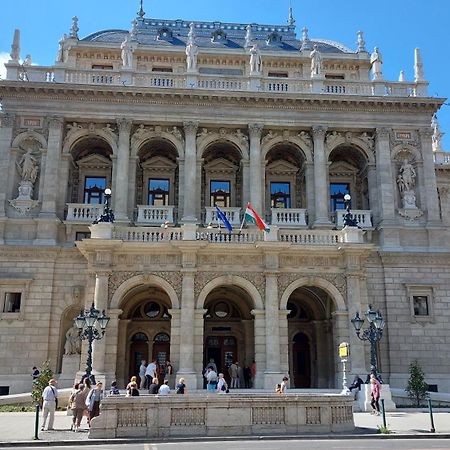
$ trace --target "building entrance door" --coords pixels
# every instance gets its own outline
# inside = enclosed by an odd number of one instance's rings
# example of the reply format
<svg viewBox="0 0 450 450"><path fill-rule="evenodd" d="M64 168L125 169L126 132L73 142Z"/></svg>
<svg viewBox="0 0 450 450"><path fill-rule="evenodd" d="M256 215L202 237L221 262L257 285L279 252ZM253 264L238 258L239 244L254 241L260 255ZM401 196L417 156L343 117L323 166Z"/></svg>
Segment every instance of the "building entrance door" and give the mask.
<svg viewBox="0 0 450 450"><path fill-rule="evenodd" d="M136 333L132 338L130 346L129 371L128 381L133 376L139 376L139 369L142 360L148 361L148 339L145 333Z"/></svg>
<svg viewBox="0 0 450 450"><path fill-rule="evenodd" d="M235 336L210 336L206 338L204 358L204 368L212 359L217 367L218 373L224 373L225 378L229 383L230 379L228 369L232 362L238 361L237 342Z"/></svg>
<svg viewBox="0 0 450 450"><path fill-rule="evenodd" d="M158 364L158 379L161 385L163 383L165 375L165 372L164 372L166 361L170 361L170 338L168 334L164 333L160 333L156 335L153 343L152 360L156 360Z"/></svg>
<svg viewBox="0 0 450 450"><path fill-rule="evenodd" d="M309 338L303 333L297 333L294 338L293 347L293 363L294 383L296 388L311 388L311 364L310 347Z"/></svg>

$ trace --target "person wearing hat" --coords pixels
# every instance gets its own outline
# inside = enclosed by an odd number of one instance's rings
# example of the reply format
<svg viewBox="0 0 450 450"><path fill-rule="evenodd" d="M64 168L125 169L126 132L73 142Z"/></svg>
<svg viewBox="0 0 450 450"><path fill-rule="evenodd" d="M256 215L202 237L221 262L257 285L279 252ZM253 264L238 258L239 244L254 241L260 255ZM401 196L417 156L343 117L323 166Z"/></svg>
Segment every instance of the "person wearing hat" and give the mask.
<svg viewBox="0 0 450 450"><path fill-rule="evenodd" d="M49 418L47 431L53 430L55 413L57 406L58 392L56 387L57 381L54 379L50 379L49 384L44 390L42 394L43 404L43 422L42 426L41 431L44 431L47 419L47 417Z"/></svg>

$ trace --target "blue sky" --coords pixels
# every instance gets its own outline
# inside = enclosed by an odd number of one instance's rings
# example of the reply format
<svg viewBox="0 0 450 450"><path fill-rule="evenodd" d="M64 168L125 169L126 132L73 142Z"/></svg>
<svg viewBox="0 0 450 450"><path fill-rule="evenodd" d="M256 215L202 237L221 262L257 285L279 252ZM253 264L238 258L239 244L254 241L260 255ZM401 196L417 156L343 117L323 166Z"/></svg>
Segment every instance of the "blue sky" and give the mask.
<svg viewBox="0 0 450 450"><path fill-rule="evenodd" d="M356 48L356 31L364 30L367 49L371 50L377 45L384 56L383 72L386 79L397 80L400 69L405 70L407 80L413 80L413 56L415 47L421 47L426 77L431 82L429 92L431 96L450 97L450 0L322 0L318 1L292 0L298 35L303 25L309 28L310 36L338 41L351 48ZM22 58L29 52L36 63L45 65L54 63L59 38L69 30L73 14L79 16L80 38L101 29L116 28L129 29L139 7L139 0L0 0L0 60L5 59L9 53L14 29L21 29ZM214 20L226 22L284 24L287 20L289 0L228 0L224 1L200 0L174 0L158 1L144 0L145 17L170 19L201 20ZM444 139L444 148L450 151L450 106L443 106L438 116L443 131L447 133Z"/></svg>

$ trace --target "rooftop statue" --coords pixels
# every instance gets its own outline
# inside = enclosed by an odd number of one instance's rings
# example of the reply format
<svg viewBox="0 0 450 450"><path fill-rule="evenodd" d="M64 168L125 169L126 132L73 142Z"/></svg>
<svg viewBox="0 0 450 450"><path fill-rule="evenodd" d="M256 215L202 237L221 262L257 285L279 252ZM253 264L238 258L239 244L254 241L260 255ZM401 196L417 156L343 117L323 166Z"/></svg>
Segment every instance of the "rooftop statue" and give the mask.
<svg viewBox="0 0 450 450"><path fill-rule="evenodd" d="M250 50L250 75L260 75L262 70L262 59L260 51L257 45L258 44L254 44Z"/></svg>
<svg viewBox="0 0 450 450"><path fill-rule="evenodd" d="M247 25L246 29L245 42L245 48L249 48L252 47L252 41L253 39L252 34L252 30L251 25Z"/></svg>
<svg viewBox="0 0 450 450"><path fill-rule="evenodd" d="M371 55L370 61L374 80L381 80L383 79L382 68L383 61L381 53L379 51L378 47L374 47L374 51Z"/></svg>
<svg viewBox="0 0 450 450"><path fill-rule="evenodd" d="M68 52L69 48L67 47L66 42L68 38L67 34L64 34L59 41L59 46L57 56L57 62L61 62L62 63L66 61L68 56Z"/></svg>
<svg viewBox="0 0 450 450"><path fill-rule="evenodd" d="M319 52L317 44L315 44L313 49L311 53L310 52L311 62L311 77L313 78L321 75L322 73L322 57L320 52Z"/></svg>
<svg viewBox="0 0 450 450"><path fill-rule="evenodd" d="M195 42L195 32L194 25L192 22L190 25L190 30L188 34L188 41L185 52L186 54L186 58L187 68L188 72L195 72L197 69L198 47Z"/></svg>
<svg viewBox="0 0 450 450"><path fill-rule="evenodd" d="M128 68L126 69L132 68L133 62L133 56L134 48L131 41L131 37L128 33L124 41L122 42L121 47L121 55L123 68Z"/></svg>

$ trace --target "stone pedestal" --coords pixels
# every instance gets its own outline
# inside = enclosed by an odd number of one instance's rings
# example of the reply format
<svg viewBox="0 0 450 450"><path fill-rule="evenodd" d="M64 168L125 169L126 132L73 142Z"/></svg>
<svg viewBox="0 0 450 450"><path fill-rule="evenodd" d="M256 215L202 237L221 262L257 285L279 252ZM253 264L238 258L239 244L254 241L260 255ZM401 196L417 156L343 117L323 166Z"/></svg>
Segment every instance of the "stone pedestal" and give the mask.
<svg viewBox="0 0 450 450"><path fill-rule="evenodd" d="M89 228L91 232L91 239L112 239L112 235L113 225L112 223L102 223L104 222L90 226Z"/></svg>
<svg viewBox="0 0 450 450"><path fill-rule="evenodd" d="M80 378L77 377L80 367L80 354L74 354L72 355L64 355L62 362L62 370L60 375L58 379L58 388L68 388L73 386L75 380L79 381Z"/></svg>

